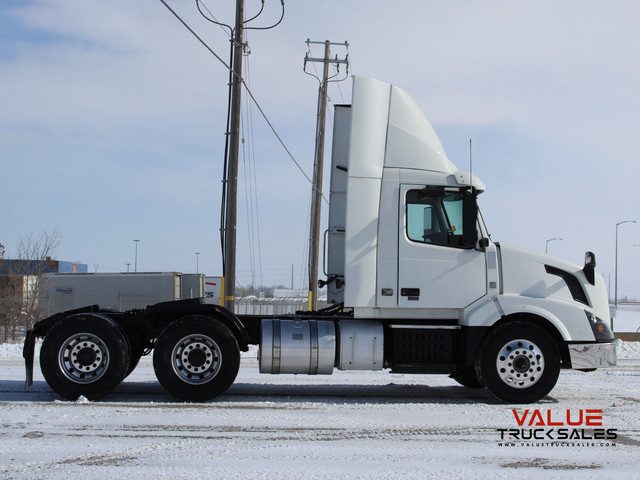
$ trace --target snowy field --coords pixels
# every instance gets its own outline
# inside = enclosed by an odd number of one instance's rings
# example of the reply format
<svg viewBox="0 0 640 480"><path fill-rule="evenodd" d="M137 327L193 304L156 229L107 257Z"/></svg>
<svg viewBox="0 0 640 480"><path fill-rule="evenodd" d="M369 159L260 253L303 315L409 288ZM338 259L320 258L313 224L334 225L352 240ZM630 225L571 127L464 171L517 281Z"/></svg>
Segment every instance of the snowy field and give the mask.
<svg viewBox="0 0 640 480"><path fill-rule="evenodd" d="M63 401L51 391L36 368L35 385L25 392L21 345L0 345L0 479L187 479L200 478L223 479L424 479L535 479L539 478L586 479L638 479L640 466L640 342L617 342L619 367L588 373L564 371L551 395L535 405L517 406L498 403L482 391L463 388L446 376L394 375L384 372L338 372L330 376L267 376L258 374L255 352L244 356L237 381L225 395L207 404L187 404L170 397L157 383L150 358L143 358L137 369L115 392L101 402ZM628 309L617 321L640 325L640 309ZM581 438L549 440L563 429ZM523 438L534 435L533 439L508 440L514 429ZM548 426L549 422L566 424L562 426ZM595 423L587 426L587 417Z"/></svg>

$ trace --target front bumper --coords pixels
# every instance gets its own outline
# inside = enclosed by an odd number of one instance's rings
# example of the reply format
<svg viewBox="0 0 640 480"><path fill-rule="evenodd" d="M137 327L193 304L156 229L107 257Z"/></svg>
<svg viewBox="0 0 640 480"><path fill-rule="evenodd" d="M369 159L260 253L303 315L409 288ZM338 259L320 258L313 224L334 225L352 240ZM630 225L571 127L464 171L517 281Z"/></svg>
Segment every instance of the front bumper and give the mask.
<svg viewBox="0 0 640 480"><path fill-rule="evenodd" d="M569 344L569 351L571 363L571 368L576 369L590 369L617 366L617 357L614 343L588 343L586 344Z"/></svg>

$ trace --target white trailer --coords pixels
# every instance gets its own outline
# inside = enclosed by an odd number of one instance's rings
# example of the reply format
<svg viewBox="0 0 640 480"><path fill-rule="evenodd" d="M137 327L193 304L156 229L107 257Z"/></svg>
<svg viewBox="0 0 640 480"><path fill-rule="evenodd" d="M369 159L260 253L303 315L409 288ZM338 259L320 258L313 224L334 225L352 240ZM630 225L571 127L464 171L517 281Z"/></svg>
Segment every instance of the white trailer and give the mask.
<svg viewBox="0 0 640 480"><path fill-rule="evenodd" d="M178 300L182 298L182 274L175 272L161 272L157 273L90 273L80 274L48 273L43 275L41 300L43 309L47 309L52 314L82 307L87 305L98 304L104 308L122 311L139 308L144 308L148 305L161 302Z"/></svg>
<svg viewBox="0 0 640 480"><path fill-rule="evenodd" d="M222 293L223 291L223 284L224 280L223 277L217 276L207 276L205 283L205 302L210 304L219 305L223 305Z"/></svg>
<svg viewBox="0 0 640 480"><path fill-rule="evenodd" d="M486 189L479 179L459 170L448 158L430 122L407 93L396 87L370 78L354 77L352 105L336 107L332 155L327 284L331 306L323 311L281 316L237 315L219 306L187 301L151 306L142 311L115 313L89 307L44 319L29 330L25 343L28 383L31 375L35 337L44 337L40 356L43 375L53 389L66 398L98 398L112 391L137 362L137 352L154 348L154 368L159 381L171 394L189 401L206 401L224 392L234 382L239 366L239 352L252 344L259 344L259 370L269 374L329 374L336 370L387 370L397 373L445 373L470 388L482 387L499 399L511 403L534 403L551 392L563 367L586 371L617 364L604 279L595 272L595 256L587 251L584 267L493 241L478 210L477 197Z"/></svg>
<svg viewBox="0 0 640 480"><path fill-rule="evenodd" d="M182 273L182 291L181 298L185 299L205 297L206 291L205 293L206 282L204 274L190 274Z"/></svg>

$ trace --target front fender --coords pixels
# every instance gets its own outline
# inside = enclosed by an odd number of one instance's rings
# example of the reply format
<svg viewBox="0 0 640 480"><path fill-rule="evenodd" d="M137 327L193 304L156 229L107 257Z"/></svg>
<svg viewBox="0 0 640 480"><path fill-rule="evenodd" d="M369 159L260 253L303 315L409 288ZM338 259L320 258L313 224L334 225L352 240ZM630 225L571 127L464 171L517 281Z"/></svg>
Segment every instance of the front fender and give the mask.
<svg viewBox="0 0 640 480"><path fill-rule="evenodd" d="M495 298L504 317L515 314L529 314L543 318L553 325L565 341L570 342L582 341L587 342L592 342L596 340L585 312L584 308L569 302L546 298L533 298L514 295L501 295Z"/></svg>

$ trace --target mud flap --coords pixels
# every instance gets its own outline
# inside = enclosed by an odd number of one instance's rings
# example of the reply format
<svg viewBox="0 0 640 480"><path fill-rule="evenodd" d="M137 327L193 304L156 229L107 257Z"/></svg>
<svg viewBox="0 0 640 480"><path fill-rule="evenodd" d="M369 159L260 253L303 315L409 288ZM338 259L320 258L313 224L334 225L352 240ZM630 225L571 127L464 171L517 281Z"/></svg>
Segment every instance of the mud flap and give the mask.
<svg viewBox="0 0 640 480"><path fill-rule="evenodd" d="M32 386L33 382L33 364L34 360L35 340L35 336L32 330L27 330L23 350L23 356L25 360L26 377L25 382L25 390Z"/></svg>

